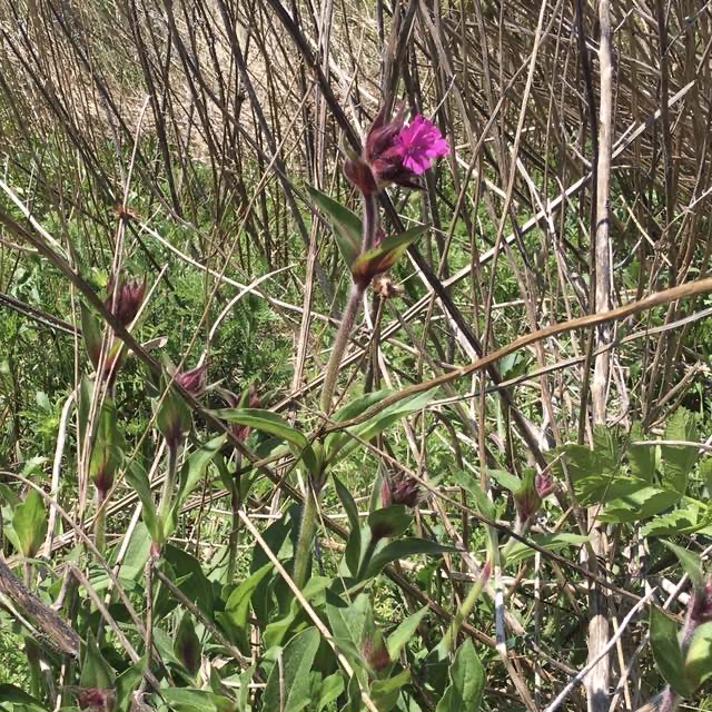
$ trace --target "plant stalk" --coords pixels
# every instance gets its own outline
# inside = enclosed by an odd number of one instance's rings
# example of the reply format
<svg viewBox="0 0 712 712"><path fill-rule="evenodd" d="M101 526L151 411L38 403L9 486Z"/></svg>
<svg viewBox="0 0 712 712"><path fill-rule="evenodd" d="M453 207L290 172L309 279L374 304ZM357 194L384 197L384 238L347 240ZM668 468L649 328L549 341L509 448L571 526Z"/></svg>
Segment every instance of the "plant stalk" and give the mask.
<svg viewBox="0 0 712 712"><path fill-rule="evenodd" d="M177 472L178 446L167 442L167 471L163 486L157 514L158 521L160 522L161 526L165 528L165 522L168 515L173 498L174 492L176 486Z"/></svg>
<svg viewBox="0 0 712 712"><path fill-rule="evenodd" d="M330 411L341 361L347 345L366 288L353 281L349 298L340 326L336 335L329 361L327 365L321 396L321 406L324 412L328 413Z"/></svg>
<svg viewBox="0 0 712 712"><path fill-rule="evenodd" d="M311 546L316 526L317 500L317 494L309 483L305 499L295 555L293 577L295 584L302 590L306 581L311 550Z"/></svg>

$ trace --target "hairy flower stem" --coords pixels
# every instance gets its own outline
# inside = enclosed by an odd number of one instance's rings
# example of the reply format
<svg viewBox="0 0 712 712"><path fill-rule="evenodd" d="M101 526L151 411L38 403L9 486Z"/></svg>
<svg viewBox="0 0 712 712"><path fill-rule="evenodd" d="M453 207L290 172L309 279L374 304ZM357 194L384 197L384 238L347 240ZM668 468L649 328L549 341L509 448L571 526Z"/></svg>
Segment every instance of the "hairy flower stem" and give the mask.
<svg viewBox="0 0 712 712"><path fill-rule="evenodd" d="M96 498L97 496L97 509L94 524L94 542L97 549L102 555L105 551L106 533L106 508L104 505L106 497L106 493L97 489Z"/></svg>
<svg viewBox="0 0 712 712"><path fill-rule="evenodd" d="M165 531L165 525L166 519L170 510L176 484L177 475L178 445L167 442L167 471L163 486L157 514L158 520Z"/></svg>
<svg viewBox="0 0 712 712"><path fill-rule="evenodd" d="M304 503L294 562L293 578L295 583L300 589L305 586L311 550L311 545L316 527L317 499L318 496L309 483Z"/></svg>
<svg viewBox="0 0 712 712"><path fill-rule="evenodd" d="M359 311L365 287L353 282L348 302L338 331L336 335L330 358L326 370L321 396L321 407L326 414L330 411L341 361L347 345L357 315Z"/></svg>
<svg viewBox="0 0 712 712"><path fill-rule="evenodd" d="M340 364L348 342L367 285L353 281L347 305L338 331L336 336L329 361L327 365L321 396L321 407L326 414L330 411ZM376 241L378 226L378 206L376 196L363 194L363 220L362 225L363 233L362 237L361 254L365 253L373 247Z"/></svg>

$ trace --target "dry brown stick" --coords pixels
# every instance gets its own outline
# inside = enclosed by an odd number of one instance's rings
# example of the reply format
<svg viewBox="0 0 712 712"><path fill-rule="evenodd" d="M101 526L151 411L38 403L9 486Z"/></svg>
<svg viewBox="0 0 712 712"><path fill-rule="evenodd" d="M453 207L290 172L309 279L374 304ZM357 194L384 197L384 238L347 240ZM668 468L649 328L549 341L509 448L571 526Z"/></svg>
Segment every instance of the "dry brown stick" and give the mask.
<svg viewBox="0 0 712 712"><path fill-rule="evenodd" d="M46 640L52 647L65 654L78 658L81 640L78 634L51 608L38 599L13 573L5 561L4 557L0 553L0 594L6 596L25 613L38 625Z"/></svg>
<svg viewBox="0 0 712 712"><path fill-rule="evenodd" d="M613 75L611 40L611 24L609 0L599 0L600 41L599 45L600 89L596 194L596 220L594 236L595 286L594 310L598 313L606 313L611 307L611 255L609 209L609 195L612 147ZM609 627L606 594L597 584L591 582L589 595L590 617L588 628L588 658L591 668L584 680L589 712L605 712L609 705L610 663L608 652ZM611 351L605 347L612 339L611 321L604 321L595 332L595 346L600 351L594 360L594 372L591 385L593 427L605 427ZM591 531L591 542L588 565L593 572L600 573L599 560L606 556L607 546L605 528L598 520L599 505L588 509L588 525Z"/></svg>

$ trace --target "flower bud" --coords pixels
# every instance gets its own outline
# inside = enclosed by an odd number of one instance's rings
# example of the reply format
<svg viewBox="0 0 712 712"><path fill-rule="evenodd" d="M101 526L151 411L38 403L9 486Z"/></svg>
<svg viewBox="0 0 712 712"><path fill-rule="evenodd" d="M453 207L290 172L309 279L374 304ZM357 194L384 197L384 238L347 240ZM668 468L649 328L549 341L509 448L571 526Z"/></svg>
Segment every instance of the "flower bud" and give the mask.
<svg viewBox="0 0 712 712"><path fill-rule="evenodd" d="M382 672L392 663L389 654L380 634L381 633L377 633L372 636L367 636L364 640L362 646L362 654L364 659L373 672Z"/></svg>
<svg viewBox="0 0 712 712"><path fill-rule="evenodd" d="M114 709L115 703L115 694L113 690L109 689L88 688L79 690L77 697L78 708L84 712L110 712Z"/></svg>
<svg viewBox="0 0 712 712"><path fill-rule="evenodd" d="M541 506L542 498L538 491L535 481L535 476L533 470L527 470L524 474L520 486L513 494L515 506L521 521L525 522L536 514Z"/></svg>
<svg viewBox="0 0 712 712"><path fill-rule="evenodd" d="M385 508L395 504L403 505L410 508L415 508L420 499L420 488L419 483L414 479L400 473L391 477L384 476L381 488L381 494L382 506Z"/></svg>
<svg viewBox="0 0 712 712"><path fill-rule="evenodd" d="M117 283L114 282L113 276L108 287L109 296L105 301L105 306L124 327L128 326L134 319L138 312L144 297L146 286L146 280L139 281L133 280L123 281L120 277Z"/></svg>
<svg viewBox="0 0 712 712"><path fill-rule="evenodd" d="M177 384L192 395L197 397L203 393L207 384L207 363L190 370L176 373L174 379Z"/></svg>

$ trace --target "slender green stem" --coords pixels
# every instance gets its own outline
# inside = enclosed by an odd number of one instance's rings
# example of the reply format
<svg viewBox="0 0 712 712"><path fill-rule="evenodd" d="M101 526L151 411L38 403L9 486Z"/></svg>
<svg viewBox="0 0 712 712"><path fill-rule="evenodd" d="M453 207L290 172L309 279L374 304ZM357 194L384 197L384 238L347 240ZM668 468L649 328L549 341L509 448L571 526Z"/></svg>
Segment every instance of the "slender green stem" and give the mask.
<svg viewBox="0 0 712 712"><path fill-rule="evenodd" d="M453 618L449 627L438 648L445 654L454 649L458 633L463 623L471 613L484 588L490 572L484 568L478 580L473 583L465 599ZM487 563L485 567L490 567Z"/></svg>
<svg viewBox="0 0 712 712"><path fill-rule="evenodd" d="M300 589L305 585L308 570L311 551L311 546L316 526L317 502L317 495L309 484L306 498L305 497L300 528L294 560L294 565L293 580Z"/></svg>
<svg viewBox="0 0 712 712"><path fill-rule="evenodd" d="M105 550L106 534L106 507L104 506L105 498L105 493L97 489L97 509L94 524L94 533L95 545L98 551L103 554Z"/></svg>
<svg viewBox="0 0 712 712"><path fill-rule="evenodd" d="M157 514L158 519L163 527L171 507L176 485L177 473L178 446L172 444L167 441L167 471L163 486Z"/></svg>
<svg viewBox="0 0 712 712"><path fill-rule="evenodd" d="M231 485L231 502L232 524L228 542L228 554L227 577L228 584L233 581L236 569L238 538L239 540L239 517L240 501L239 484L237 479L233 479Z"/></svg>
<svg viewBox="0 0 712 712"><path fill-rule="evenodd" d="M341 361L347 345L357 315L359 311L364 292L364 287L354 282L352 286L348 302L338 331L336 335L330 358L326 370L321 396L321 406L325 413L330 411Z"/></svg>

